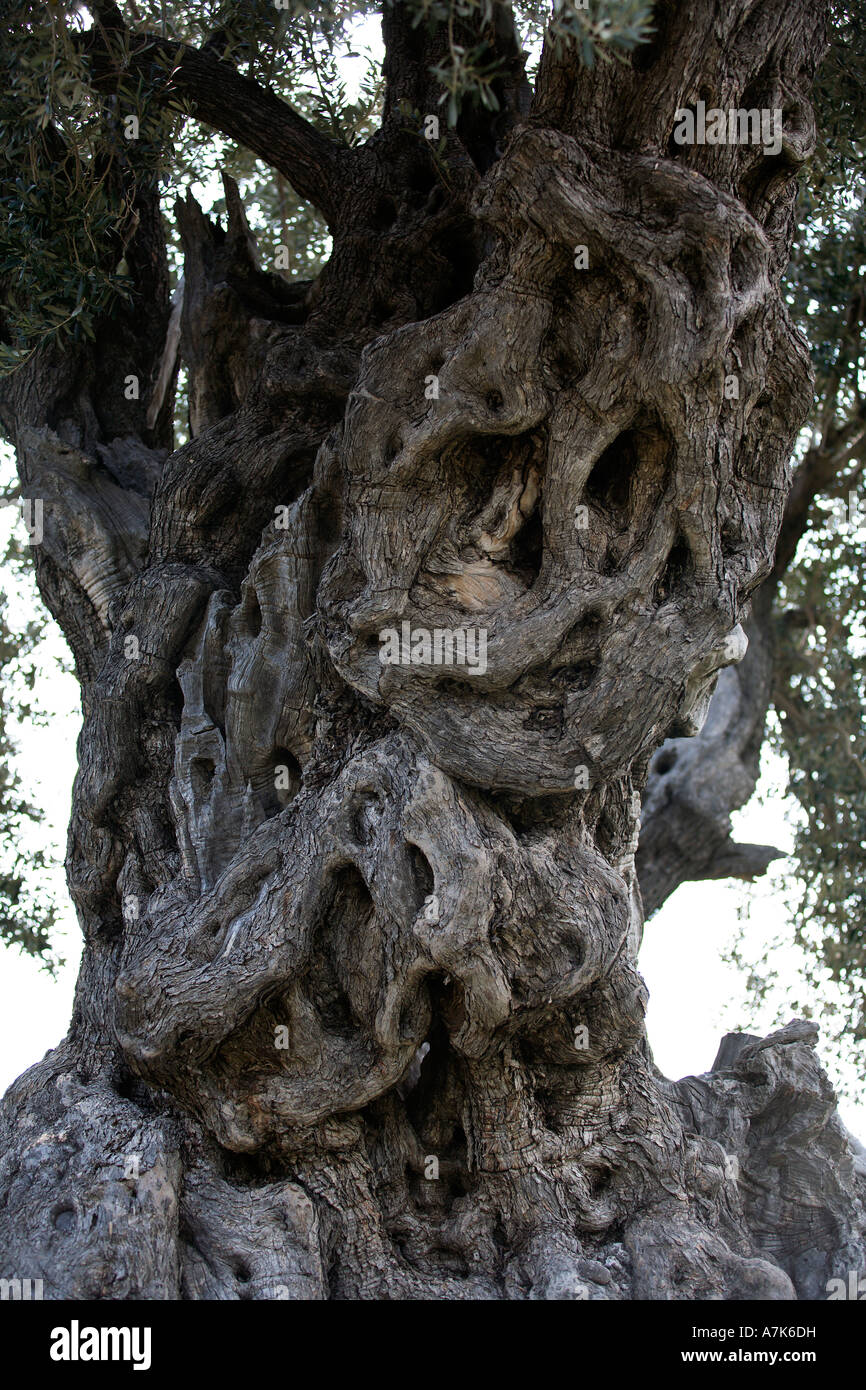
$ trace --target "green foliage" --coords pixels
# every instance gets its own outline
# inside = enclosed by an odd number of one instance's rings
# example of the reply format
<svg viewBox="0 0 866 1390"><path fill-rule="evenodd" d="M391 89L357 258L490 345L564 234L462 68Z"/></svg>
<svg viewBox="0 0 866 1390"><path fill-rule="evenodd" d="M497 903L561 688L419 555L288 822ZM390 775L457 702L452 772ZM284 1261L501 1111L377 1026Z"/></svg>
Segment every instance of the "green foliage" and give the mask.
<svg viewBox="0 0 866 1390"><path fill-rule="evenodd" d="M814 102L818 124L819 142L810 177L810 199L820 199L824 190L831 196L841 187L851 186L862 173L863 142L866 137L866 104L862 98L866 82L866 11L861 0L831 0L832 45L818 71L814 86Z"/></svg>
<svg viewBox="0 0 866 1390"><path fill-rule="evenodd" d="M6 9L10 27L0 54L0 138L3 150L0 185L0 284L4 290L0 371L15 369L43 340L92 340L97 321L131 296L123 252L133 225L131 199L136 180L157 178L169 128L164 112L148 110L146 81L120 83L117 95L108 102L98 100L92 87L90 70L76 43L84 22L78 3L42 3L32 0L11 0ZM125 140L123 117L135 114L141 123L138 140ZM164 73L156 62L150 86Z"/></svg>
<svg viewBox="0 0 866 1390"><path fill-rule="evenodd" d="M822 548L790 577L789 597L799 596L811 619L805 640L789 658L788 694L781 712L782 740L791 762L791 789L807 815L795 844L803 896L796 919L796 941L813 947L834 982L846 988L853 1008L853 1038L866 1041L866 744L866 637L862 604L866 574L866 528L843 525L838 534L824 522Z"/></svg>
<svg viewBox="0 0 866 1390"><path fill-rule="evenodd" d="M652 5L640 0L622 0L616 4L607 4L600 0L592 0L584 7L576 7L572 0L553 0L553 14L550 24L550 33L561 47L569 43L576 43L583 64L591 69L598 60L605 61L630 53L639 45L648 41L652 34Z"/></svg>
<svg viewBox="0 0 866 1390"><path fill-rule="evenodd" d="M801 952L803 978L813 1002L821 1000L823 1013L833 1017L837 1054L864 1069L863 1043L866 1039L866 676L866 632L864 605L866 586L866 514L858 520L856 492L852 509L844 502L816 507L814 522L797 563L786 578L783 606L777 620L778 674L775 701L778 718L773 730L773 741L789 762L788 790L799 806L789 887L791 939ZM755 970L758 978L774 976L768 961ZM791 1000L798 1012L809 1012L809 1000Z"/></svg>
<svg viewBox="0 0 866 1390"><path fill-rule="evenodd" d="M538 45L544 35L557 53L574 46L585 66L592 68L596 62L623 56L651 37L652 4L641 0L569 0L553 0L553 6L528 0L513 7L526 42ZM485 42L468 47L457 38L460 23L480 16L487 25L494 19L494 0L411 0L416 15L415 24L439 22L448 26L448 54L432 70L443 90L440 102L445 104L449 125L457 125L462 103L467 99L493 112L499 108L493 85L501 69Z"/></svg>
<svg viewBox="0 0 866 1390"><path fill-rule="evenodd" d="M755 1009L779 986L773 957L778 947L797 947L809 999L787 991L780 1017L794 1010L808 1016L820 1006L822 1018L834 1020L830 1033L838 1058L866 1074L866 795L866 499L863 486L866 463L866 119L866 4L861 0L835 0L833 44L815 85L819 148L801 188L800 225L788 274L788 298L791 310L809 340L816 374L816 396L799 452L834 460L833 478L812 509L809 528L780 587L776 624L777 657L771 741L788 763L788 791L796 805L794 848L787 875L790 921L789 934L758 959L750 952L747 931L740 934L732 959L750 967Z"/></svg>
<svg viewBox="0 0 866 1390"><path fill-rule="evenodd" d="M24 722L37 726L47 720L39 699L40 648L46 633L46 618L38 602L29 551L13 534L2 560L6 582L0 589L0 940L40 959L52 974L62 962L52 947L52 936L59 912L53 885L58 867L51 852L31 845L44 823L44 812L25 793L16 763L17 731ZM21 596L25 599L26 611L22 611Z"/></svg>

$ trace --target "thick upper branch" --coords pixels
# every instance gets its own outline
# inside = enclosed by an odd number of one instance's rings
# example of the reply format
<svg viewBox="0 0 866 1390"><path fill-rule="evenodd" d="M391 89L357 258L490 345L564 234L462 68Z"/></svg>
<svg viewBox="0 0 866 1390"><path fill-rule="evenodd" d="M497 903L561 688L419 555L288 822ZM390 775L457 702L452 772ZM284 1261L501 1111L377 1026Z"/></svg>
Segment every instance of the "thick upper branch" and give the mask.
<svg viewBox="0 0 866 1390"><path fill-rule="evenodd" d="M482 65L490 72L490 87L499 107L494 114L466 97L461 101L456 133L478 169L485 170L493 163L513 126L528 114L531 94L525 71L526 55L522 49L508 0L496 0L488 14L482 6L474 14L453 18L450 27L445 21L417 23L417 12L402 0L387 0L382 6L382 27L385 50L383 73L385 81L384 119L387 123L404 106L429 114L444 114L442 85L436 69L451 62L451 50L482 55Z"/></svg>
<svg viewBox="0 0 866 1390"><path fill-rule="evenodd" d="M243 145L290 181L298 195L315 205L330 222L334 217L342 184L341 172L351 153L321 133L274 93L241 73L214 52L150 36L126 35L130 46L124 53L103 29L95 28L84 39L93 63L95 85L103 89L115 87L120 76L117 60L122 56L125 71L134 76L152 75L155 64L164 64L169 71L159 96L170 105L183 105L195 118Z"/></svg>

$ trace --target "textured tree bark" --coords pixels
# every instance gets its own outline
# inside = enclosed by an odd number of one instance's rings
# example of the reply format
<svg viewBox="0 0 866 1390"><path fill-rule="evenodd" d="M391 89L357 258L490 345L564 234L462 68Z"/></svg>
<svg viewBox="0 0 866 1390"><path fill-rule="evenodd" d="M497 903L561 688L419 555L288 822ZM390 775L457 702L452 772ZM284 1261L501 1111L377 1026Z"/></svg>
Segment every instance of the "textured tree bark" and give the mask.
<svg viewBox="0 0 866 1390"><path fill-rule="evenodd" d="M652 761L642 799L640 843L635 857L645 914L648 918L683 882L734 877L753 880L783 853L774 847L736 842L731 833L731 814L745 805L757 786L768 712L778 689L779 673L775 650L776 601L780 583L808 526L810 506L817 496L835 483L845 468L858 421L849 429L826 428L820 444L807 450L795 473L785 507L772 570L753 597L751 615L745 626L749 644L743 661L722 671L703 727L695 739L668 738Z"/></svg>
<svg viewBox="0 0 866 1390"><path fill-rule="evenodd" d="M645 989L635 966L643 922L635 865L641 787L664 738L699 729L718 672L742 657L748 600L770 571L789 481L789 452L810 400L809 356L780 299L797 172L813 141L807 86L823 40L821 5L659 4L657 38L632 66L580 71L572 58L547 52L531 111L505 9L492 39L509 60L496 129L466 117L436 160L407 112L436 110L429 71L436 44L387 11L388 92L382 132L339 165L290 121L274 163L316 199L324 168L335 253L315 285L289 285L259 269L233 186L225 231L187 202L179 212L186 251L180 354L189 365L193 441L169 457L157 437L132 444L84 393L50 400L37 362L2 401L29 480L78 470L82 492L56 486L40 575L47 600L73 637L86 701L69 844L69 879L87 943L70 1037L10 1090L2 1108L1 1223L4 1273L42 1279L51 1298L820 1298L828 1278L864 1264L863 1164L837 1119L809 1025L795 1023L766 1040L729 1037L711 1074L668 1083L654 1067L644 1035ZM675 110L707 97L720 106L784 110L781 154L746 145L676 146ZM383 632L473 634L487 656L473 664L382 664ZM155 332L146 376L156 384L163 355ZM168 293L152 303L167 330ZM205 119L221 120L211 86Z"/></svg>
<svg viewBox="0 0 866 1390"><path fill-rule="evenodd" d="M731 829L731 814L746 804L756 788L774 677L772 611L773 584L767 579L753 600L752 615L744 626L749 645L742 661L721 670L705 723L695 738L669 737L652 760L642 799L640 836L636 864L645 916L650 917L683 882L731 878L750 880L761 875L782 852L774 847L735 841Z"/></svg>

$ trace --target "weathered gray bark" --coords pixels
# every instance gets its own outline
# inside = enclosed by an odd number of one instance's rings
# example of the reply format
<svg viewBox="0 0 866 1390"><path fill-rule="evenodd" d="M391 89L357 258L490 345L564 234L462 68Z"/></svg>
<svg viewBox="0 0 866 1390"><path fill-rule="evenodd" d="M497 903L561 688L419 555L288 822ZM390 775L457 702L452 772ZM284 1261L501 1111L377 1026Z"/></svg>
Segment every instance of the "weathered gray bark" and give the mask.
<svg viewBox="0 0 866 1390"><path fill-rule="evenodd" d="M668 738L651 762L642 802L640 839L636 862L645 915L650 917L682 882L730 877L754 879L782 854L776 847L736 842L731 833L731 814L745 805L757 786L768 712L780 686L774 639L778 589L808 525L810 504L825 490L837 484L863 427L856 421L841 431L831 422L798 464L786 504L772 569L753 598L751 616L744 626L750 643L743 661L721 672L704 727L694 739Z"/></svg>
<svg viewBox="0 0 866 1390"><path fill-rule="evenodd" d="M761 875L782 852L774 847L735 841L731 832L731 814L748 802L757 784L774 672L771 614L765 604L767 580L759 593L760 609L744 625L749 645L742 661L721 671L703 728L695 738L672 737L665 741L652 761L642 800L640 838L636 862L645 916L649 917L683 882L729 878L752 879Z"/></svg>
<svg viewBox="0 0 866 1390"><path fill-rule="evenodd" d="M44 592L75 639L86 709L69 842L69 879L88 945L69 1039L11 1088L2 1109L2 1271L43 1280L50 1296L173 1298L817 1298L829 1277L863 1265L863 1176L812 1048L815 1029L797 1023L766 1040L729 1040L713 1073L671 1084L654 1068L644 1036L645 991L635 965L643 923L634 860L646 767L668 734L698 729L718 672L742 655L741 618L770 568L787 490L790 447L810 401L809 356L780 299L797 170L812 146L808 80L823 39L821 6L702 3L658 6L658 38L633 66L579 71L571 58L547 54L529 116L505 10L495 40L510 62L495 139L472 118L447 139L444 181L400 103L435 110L425 38L387 10L388 92L384 130L361 151L334 153L289 121L273 162L329 207L335 255L317 284L289 287L255 267L239 201L229 186L229 231L216 230L188 203L180 212L187 253L180 353L191 366L194 440L163 463L156 437L138 454L76 404L50 402L39 362L2 403L29 477L60 472L71 448L92 459L141 458L140 473L114 477L126 504L86 512L103 539L72 548L86 521L76 495L56 490L58 521L41 563ZM675 110L708 92L723 105L785 109L784 151L670 145ZM488 668L381 665L379 633L407 621L415 628L487 631ZM231 112L256 138L255 90L240 89ZM220 124L212 89L192 58L177 79L206 85L205 118Z"/></svg>

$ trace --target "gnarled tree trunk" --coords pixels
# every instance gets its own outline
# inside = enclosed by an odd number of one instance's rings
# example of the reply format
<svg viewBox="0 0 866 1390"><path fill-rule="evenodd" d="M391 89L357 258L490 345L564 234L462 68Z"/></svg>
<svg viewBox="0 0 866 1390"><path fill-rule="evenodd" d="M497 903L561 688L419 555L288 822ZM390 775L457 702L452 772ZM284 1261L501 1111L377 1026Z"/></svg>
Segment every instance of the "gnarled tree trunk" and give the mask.
<svg viewBox="0 0 866 1390"><path fill-rule="evenodd" d="M260 269L233 185L225 231L187 202L178 210L187 253L179 350L190 371L192 442L168 455L167 399L124 403L116 363L128 355L153 388L171 311L154 207L145 200L129 259L144 294L140 320L107 324L90 357L74 365L42 353L4 392L2 418L18 444L25 488L47 500L38 578L76 653L85 709L67 864L87 946L69 1039L11 1088L3 1108L0 1225L9 1273L43 1280L52 1298L823 1298L828 1278L863 1264L862 1172L813 1051L814 1027L796 1023L767 1039L729 1038L711 1074L671 1084L655 1069L644 1035L645 990L636 967L643 913L635 868L641 790L662 741L698 730L719 671L742 657L749 599L770 571L788 486L790 450L811 398L808 353L780 298L798 170L813 145L808 83L823 41L823 7L813 1L659 4L656 39L629 64L581 70L573 56L546 52L531 107L506 7L489 38L506 60L496 121L465 115L437 155L410 113L437 110L431 67L443 42L385 8L387 98L381 132L359 150L341 150L209 53L186 53L172 79L202 119L251 145L327 213L335 246L315 284L290 284ZM783 147L674 144L675 112L695 103L784 111ZM428 659L423 633L469 634L486 659L444 666ZM388 633L416 641L398 664L381 660Z"/></svg>

